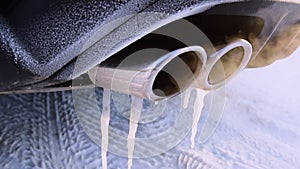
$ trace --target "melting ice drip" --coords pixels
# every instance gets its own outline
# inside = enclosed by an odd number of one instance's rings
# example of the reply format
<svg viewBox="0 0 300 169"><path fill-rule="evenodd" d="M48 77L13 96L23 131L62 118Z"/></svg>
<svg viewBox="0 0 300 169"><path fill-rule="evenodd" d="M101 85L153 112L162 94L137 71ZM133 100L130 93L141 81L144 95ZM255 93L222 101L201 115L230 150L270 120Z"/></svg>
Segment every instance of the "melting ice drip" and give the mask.
<svg viewBox="0 0 300 169"><path fill-rule="evenodd" d="M127 146L128 148L128 169L130 169L132 168L133 160L134 147L135 141L135 137L138 125L138 121L139 121L142 108L143 104L143 99L138 97L132 96L131 111L130 118L130 122L128 138Z"/></svg>
<svg viewBox="0 0 300 169"><path fill-rule="evenodd" d="M128 169L132 168L133 161L133 157L135 141L135 137L138 126L138 121L139 123L140 116L142 109L143 103L143 99L139 97L133 96L132 97L131 109L130 120L130 125L129 130L127 148L128 146ZM102 138L101 137L102 144L101 151L102 163L102 167L103 169L107 169L107 153L109 137L108 133L109 129L110 113L110 97L111 93L110 89L104 89L103 94L103 108L101 116L101 128Z"/></svg>
<svg viewBox="0 0 300 169"><path fill-rule="evenodd" d="M193 119L191 135L190 140L191 144L191 148L194 148L195 146L195 138L197 133L198 127L198 125L202 111L202 110L204 106L204 99L205 97L208 93L208 91L203 90L199 88L194 88L196 92L196 98L194 103L193 112ZM185 110L188 106L191 95L191 93L193 89L188 89L185 94L184 97L183 103L183 107Z"/></svg>
<svg viewBox="0 0 300 169"><path fill-rule="evenodd" d="M102 167L103 169L107 169L107 156L108 142L109 138L108 133L110 117L110 93L111 95L110 89L104 89L103 94L103 108L101 116L101 127L102 139L101 137L102 145L101 149L102 163Z"/></svg>
<svg viewBox="0 0 300 169"><path fill-rule="evenodd" d="M195 138L197 133L198 127L198 125L202 111L202 110L204 106L204 99L208 92L200 89L196 88L196 99L194 104L193 117L192 129L190 141L191 141L191 148L194 148L195 146Z"/></svg>

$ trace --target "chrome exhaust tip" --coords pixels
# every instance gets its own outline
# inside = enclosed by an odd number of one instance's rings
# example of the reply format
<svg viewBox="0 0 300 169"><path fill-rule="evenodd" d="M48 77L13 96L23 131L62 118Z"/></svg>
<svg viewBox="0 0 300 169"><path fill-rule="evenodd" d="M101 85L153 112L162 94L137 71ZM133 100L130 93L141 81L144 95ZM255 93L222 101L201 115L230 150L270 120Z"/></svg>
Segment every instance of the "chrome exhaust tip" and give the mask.
<svg viewBox="0 0 300 169"><path fill-rule="evenodd" d="M174 96L179 94L192 85L196 80L206 63L206 58L207 58L205 50L199 46L191 46L175 50L172 52L166 53L166 51L161 49L146 49L136 52L125 59L116 68L108 67L103 67L100 65L89 71L89 76L95 85L101 87L106 88L126 94L139 96L145 99L154 100L160 100L165 98Z"/></svg>
<svg viewBox="0 0 300 169"><path fill-rule="evenodd" d="M164 50L158 49L146 49L136 52L125 59L116 67L107 67L99 65L90 71L88 72L89 76L95 85L101 87L127 94L138 96L145 99L152 100L159 100L177 95L181 93L191 86L196 85L195 87L205 90L213 90L222 86L246 68L252 56L252 47L250 43L245 40L241 39L235 41L212 55L207 57L205 50L199 46L192 46L179 49L168 53ZM244 55L237 55L235 51L241 47Z"/></svg>

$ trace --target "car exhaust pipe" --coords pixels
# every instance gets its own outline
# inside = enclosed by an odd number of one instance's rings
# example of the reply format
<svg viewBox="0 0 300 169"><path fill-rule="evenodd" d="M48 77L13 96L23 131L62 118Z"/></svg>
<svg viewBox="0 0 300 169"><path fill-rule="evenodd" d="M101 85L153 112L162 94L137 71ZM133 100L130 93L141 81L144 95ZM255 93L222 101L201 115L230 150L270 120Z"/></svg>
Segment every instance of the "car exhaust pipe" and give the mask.
<svg viewBox="0 0 300 169"><path fill-rule="evenodd" d="M116 68L108 67L103 67L100 65L89 71L89 75L94 84L100 87L106 88L123 93L134 95L151 100L158 100L173 96L180 93L190 86L196 80L203 68L206 63L206 52L202 47L196 46L182 48L171 52L160 49L146 49L136 52L125 59Z"/></svg>
<svg viewBox="0 0 300 169"><path fill-rule="evenodd" d="M200 88L208 91L217 89L223 86L239 74L243 70L247 67L251 60L253 51L251 43L243 39L238 40L234 41L208 57L205 67L202 71L197 79L198 88Z"/></svg>
<svg viewBox="0 0 300 169"><path fill-rule="evenodd" d="M127 94L138 96L145 99L152 100L159 100L180 94L192 85L205 90L213 90L222 86L245 68L249 62L252 54L252 47L250 43L241 39L230 44L218 51L212 55L207 57L206 51L201 46L192 46L178 49L172 52L167 52L161 49L144 49L134 53L122 61L117 67L97 66L88 73L91 79L95 85L101 87ZM242 55L233 54L230 52L240 52L243 51Z"/></svg>

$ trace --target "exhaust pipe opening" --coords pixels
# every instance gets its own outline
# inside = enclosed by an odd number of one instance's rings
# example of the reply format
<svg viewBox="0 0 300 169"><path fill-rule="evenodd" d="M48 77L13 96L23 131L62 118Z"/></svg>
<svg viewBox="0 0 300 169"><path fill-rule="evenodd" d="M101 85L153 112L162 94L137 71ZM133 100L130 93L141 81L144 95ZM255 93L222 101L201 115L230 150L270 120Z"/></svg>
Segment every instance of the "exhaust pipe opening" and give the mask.
<svg viewBox="0 0 300 169"><path fill-rule="evenodd" d="M207 59L207 63L204 68L199 77L198 82L203 89L207 90L211 90L216 89L225 85L225 83L229 81L242 71L248 64L251 59L252 53L252 47L250 43L244 39L240 39L235 41L218 51Z"/></svg>
<svg viewBox="0 0 300 169"><path fill-rule="evenodd" d="M208 80L209 84L214 85L223 81L224 81L234 74L233 73L237 71L242 62L244 55L244 51L242 47L238 47L231 50L221 57L219 61L218 62L220 63L216 63L209 74ZM216 76L215 74L221 72L219 71L224 71L224 76Z"/></svg>
<svg viewBox="0 0 300 169"><path fill-rule="evenodd" d="M191 85L196 77L198 76L200 71L202 68L203 64L198 55L202 55L201 54L191 51L192 52L188 52L178 55L180 56L176 56L181 59L188 68L191 73L185 74L180 74L176 73L177 77L176 78L172 77L171 73L172 74L176 74L174 73L176 72L172 73L164 70L172 70L178 66L176 61L174 60L170 61L157 75L154 81L152 88L153 93L158 96L162 97L166 96L167 97L175 94L181 92ZM176 79L180 79L181 81L181 87L178 83ZM194 77L189 77L192 75Z"/></svg>

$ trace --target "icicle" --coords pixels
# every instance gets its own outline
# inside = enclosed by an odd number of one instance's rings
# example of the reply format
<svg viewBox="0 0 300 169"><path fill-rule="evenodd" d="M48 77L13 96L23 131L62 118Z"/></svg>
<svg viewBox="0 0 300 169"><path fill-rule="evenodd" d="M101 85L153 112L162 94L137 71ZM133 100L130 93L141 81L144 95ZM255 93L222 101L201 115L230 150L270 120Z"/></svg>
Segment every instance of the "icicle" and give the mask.
<svg viewBox="0 0 300 169"><path fill-rule="evenodd" d="M190 141L191 141L191 148L194 148L195 146L195 138L197 133L198 127L198 123L200 119L201 113L204 106L204 99L208 92L200 89L196 88L196 99L194 105L193 119L192 130Z"/></svg>
<svg viewBox="0 0 300 169"><path fill-rule="evenodd" d="M192 90L193 89L187 89L185 93L184 94L183 107L185 110L188 106L188 105L190 98Z"/></svg>
<svg viewBox="0 0 300 169"><path fill-rule="evenodd" d="M101 131L102 135L101 148L102 164L102 168L105 169L107 169L107 158L108 142L109 138L108 133L110 117L110 96L111 94L110 89L104 89L103 94L103 108L101 116Z"/></svg>
<svg viewBox="0 0 300 169"><path fill-rule="evenodd" d="M138 122L140 118L140 116L142 109L143 103L143 99L135 96L132 96L131 110L130 119L130 123L129 130L127 148L128 146L128 169L130 169L132 168L133 160L134 147L135 141L135 137L138 126Z"/></svg>

